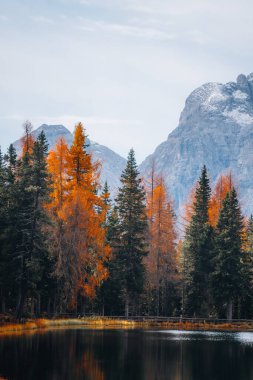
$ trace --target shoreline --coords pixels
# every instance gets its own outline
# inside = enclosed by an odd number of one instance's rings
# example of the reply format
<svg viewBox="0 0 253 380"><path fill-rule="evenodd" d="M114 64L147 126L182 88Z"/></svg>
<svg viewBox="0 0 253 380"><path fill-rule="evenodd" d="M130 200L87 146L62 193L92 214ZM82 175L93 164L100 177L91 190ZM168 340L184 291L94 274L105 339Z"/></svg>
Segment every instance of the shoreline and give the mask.
<svg viewBox="0 0 253 380"><path fill-rule="evenodd" d="M22 323L6 323L0 324L0 336L9 335L24 334L34 332L41 332L59 328L63 329L72 328L111 329L117 328L124 329L133 329L137 328L144 329L153 328L158 329L192 331L220 331L239 332L237 331L253 332L253 323L244 322L238 323L224 323L198 322L177 322L165 321L161 322L153 320L136 321L124 319L111 319L108 317L86 317L81 318L55 319L30 319Z"/></svg>

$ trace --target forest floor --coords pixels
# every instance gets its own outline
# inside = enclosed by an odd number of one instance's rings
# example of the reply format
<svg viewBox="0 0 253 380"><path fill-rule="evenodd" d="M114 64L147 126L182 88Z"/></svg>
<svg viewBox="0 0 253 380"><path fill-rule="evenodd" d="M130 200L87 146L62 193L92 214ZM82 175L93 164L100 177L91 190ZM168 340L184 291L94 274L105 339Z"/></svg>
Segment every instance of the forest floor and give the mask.
<svg viewBox="0 0 253 380"><path fill-rule="evenodd" d="M138 321L123 319L118 319L107 317L85 317L81 318L41 319L28 319L20 323L4 322L0 323L0 335L19 334L41 331L40 332L50 329L61 328L83 328L100 329L117 328L124 329L149 328L170 330L207 331L253 331L253 322L211 323L213 322L193 322L189 321L185 322L166 321L146 320Z"/></svg>

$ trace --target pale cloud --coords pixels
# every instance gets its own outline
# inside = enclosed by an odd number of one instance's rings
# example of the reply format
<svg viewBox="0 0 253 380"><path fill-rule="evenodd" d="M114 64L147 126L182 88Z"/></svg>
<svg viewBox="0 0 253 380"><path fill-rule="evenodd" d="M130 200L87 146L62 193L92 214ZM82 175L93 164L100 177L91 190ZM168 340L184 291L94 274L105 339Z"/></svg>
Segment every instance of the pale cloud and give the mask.
<svg viewBox="0 0 253 380"><path fill-rule="evenodd" d="M101 21L87 20L83 19L81 25L77 26L80 30L89 31L99 31L113 33L117 35L129 36L133 37L142 38L156 39L169 40L175 39L175 35L159 29L145 27L128 24L120 24L112 23Z"/></svg>
<svg viewBox="0 0 253 380"><path fill-rule="evenodd" d="M121 125L125 126L130 124L136 126L141 125L141 120L131 120L110 118L104 117L79 115L75 115L63 114L64 115L54 116L42 115L33 117L32 120L33 124L37 126L43 124L41 123L56 125L61 124L65 126L70 130L73 131L74 127L78 122L82 122L86 126L99 126L103 127L109 126L113 127ZM24 120L24 115L11 115L9 116L5 116L5 119L20 120L18 121Z"/></svg>
<svg viewBox="0 0 253 380"><path fill-rule="evenodd" d="M225 82L235 80L239 73L248 74L253 71L253 52L250 48L253 36L252 18L253 4L251 0L92 0L68 0L38 1L35 8L33 0L13 0L1 2L0 31L0 102L1 106L0 117L1 145L5 148L22 134L22 123L29 118L36 127L43 123L54 124L63 124L72 130L77 121L83 122L91 139L103 144L125 156L131 145L135 148L138 161L144 159L176 126L186 98L190 92L203 83L212 81Z"/></svg>
<svg viewBox="0 0 253 380"><path fill-rule="evenodd" d="M39 23L49 25L53 25L54 23L53 19L40 15L37 15L32 17L32 21L36 22L34 23Z"/></svg>

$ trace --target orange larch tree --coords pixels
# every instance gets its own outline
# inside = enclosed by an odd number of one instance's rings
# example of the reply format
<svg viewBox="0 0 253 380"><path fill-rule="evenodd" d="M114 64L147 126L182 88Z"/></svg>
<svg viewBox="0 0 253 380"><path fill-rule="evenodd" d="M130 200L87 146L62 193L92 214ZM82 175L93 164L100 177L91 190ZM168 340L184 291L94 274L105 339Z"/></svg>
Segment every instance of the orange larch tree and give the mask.
<svg viewBox="0 0 253 380"><path fill-rule="evenodd" d="M216 227L218 220L220 211L222 207L222 203L226 196L231 190L234 186L234 185L231 173L227 175L222 174L220 175L212 192L209 205L209 221L212 227Z"/></svg>
<svg viewBox="0 0 253 380"><path fill-rule="evenodd" d="M95 296L97 288L107 275L107 271L104 264L110 259L111 252L110 248L106 243L106 231L104 227L105 212L101 212L105 207L102 197L98 195L99 163L93 163L91 155L86 151L86 138L83 126L80 122L75 128L73 143L71 147L66 151L66 146L61 141L54 151L50 153L49 160L49 168L52 174L52 179L54 183L51 195L52 199L51 207L55 209L62 228L63 259L56 266L56 273L63 276L65 285L66 302L72 307L76 306L77 296L80 294L91 299ZM56 158L57 164L53 163ZM55 171L58 172L55 176Z"/></svg>
<svg viewBox="0 0 253 380"><path fill-rule="evenodd" d="M190 221L194 212L194 204L196 197L196 191L197 185L195 184L191 190L188 200L185 204L184 207L184 215L183 219L186 224L188 224Z"/></svg>
<svg viewBox="0 0 253 380"><path fill-rule="evenodd" d="M48 157L48 167L51 178L51 186L50 199L46 207L50 217L53 222L49 230L51 245L51 250L52 250L55 263L54 273L53 274L57 281L57 287L56 292L58 301L59 311L62 311L62 308L67 305L68 301L69 288L68 287L68 258L65 245L64 225L62 215L62 211L64 203L67 197L67 187L68 183L67 168L68 146L64 138L60 138L57 142L55 148L50 151Z"/></svg>
<svg viewBox="0 0 253 380"><path fill-rule="evenodd" d="M172 202L167 199L166 187L162 178L158 178L148 195L147 200L147 212L149 224L149 253L145 260L148 278L148 287L156 292L156 310L157 314L160 313L160 298L168 282L173 282L175 279L177 264L176 239L175 219Z"/></svg>

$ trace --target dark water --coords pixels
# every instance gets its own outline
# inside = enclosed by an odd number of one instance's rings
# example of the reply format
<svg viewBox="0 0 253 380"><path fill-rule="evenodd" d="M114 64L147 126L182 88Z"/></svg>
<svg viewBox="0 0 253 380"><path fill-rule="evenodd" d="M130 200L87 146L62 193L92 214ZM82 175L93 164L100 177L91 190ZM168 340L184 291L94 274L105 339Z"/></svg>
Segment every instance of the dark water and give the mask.
<svg viewBox="0 0 253 380"><path fill-rule="evenodd" d="M72 330L55 330L39 334L19 336L0 337L0 376L9 380L13 379L38 380L78 380L82 379L89 380L208 380L253 380L253 333L225 333L139 330L96 330L74 329Z"/></svg>

